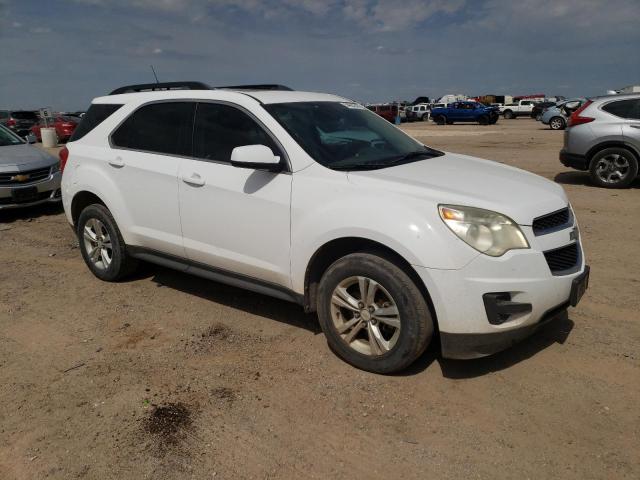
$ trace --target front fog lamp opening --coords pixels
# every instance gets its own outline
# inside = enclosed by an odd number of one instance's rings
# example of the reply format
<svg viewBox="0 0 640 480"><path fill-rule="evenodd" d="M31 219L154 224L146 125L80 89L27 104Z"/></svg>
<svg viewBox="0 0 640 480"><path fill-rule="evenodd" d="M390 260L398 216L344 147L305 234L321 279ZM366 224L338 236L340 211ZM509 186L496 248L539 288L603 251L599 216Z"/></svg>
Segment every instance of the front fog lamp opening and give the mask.
<svg viewBox="0 0 640 480"><path fill-rule="evenodd" d="M453 233L470 246L480 252L495 257L501 256L509 250L530 248L528 242L517 224L508 217L497 212L471 207L440 205L439 212L442 220Z"/></svg>

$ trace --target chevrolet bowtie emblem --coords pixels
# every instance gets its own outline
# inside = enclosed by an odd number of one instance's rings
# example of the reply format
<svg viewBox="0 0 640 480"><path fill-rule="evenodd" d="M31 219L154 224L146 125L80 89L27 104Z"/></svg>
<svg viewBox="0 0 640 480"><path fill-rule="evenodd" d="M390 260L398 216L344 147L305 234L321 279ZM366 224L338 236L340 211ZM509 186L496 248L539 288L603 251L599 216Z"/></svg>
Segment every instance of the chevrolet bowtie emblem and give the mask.
<svg viewBox="0 0 640 480"><path fill-rule="evenodd" d="M24 182L28 181L30 179L30 175L28 174L19 174L10 178L11 181Z"/></svg>

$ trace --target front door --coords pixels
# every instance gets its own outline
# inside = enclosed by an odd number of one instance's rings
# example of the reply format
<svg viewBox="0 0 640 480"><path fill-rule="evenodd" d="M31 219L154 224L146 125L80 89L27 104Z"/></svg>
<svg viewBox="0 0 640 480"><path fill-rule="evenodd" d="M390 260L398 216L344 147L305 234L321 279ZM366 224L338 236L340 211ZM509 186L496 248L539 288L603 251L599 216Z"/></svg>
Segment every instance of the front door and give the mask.
<svg viewBox="0 0 640 480"><path fill-rule="evenodd" d="M197 105L193 138L193 158L181 160L179 176L180 215L186 256L192 261L290 288L290 204L292 177L290 173L275 173L235 167L230 164L231 151L237 146L264 144L284 160L281 148L261 124L246 111L235 105L203 102Z"/></svg>

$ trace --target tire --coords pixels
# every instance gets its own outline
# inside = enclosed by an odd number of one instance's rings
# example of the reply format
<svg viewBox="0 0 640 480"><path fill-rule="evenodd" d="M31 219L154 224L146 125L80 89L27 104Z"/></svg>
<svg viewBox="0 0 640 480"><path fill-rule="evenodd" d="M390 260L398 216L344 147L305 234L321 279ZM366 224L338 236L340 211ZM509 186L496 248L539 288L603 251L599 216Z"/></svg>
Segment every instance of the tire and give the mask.
<svg viewBox="0 0 640 480"><path fill-rule="evenodd" d="M375 373L386 374L402 370L414 362L425 350L433 337L434 325L426 300L416 285L402 269L392 262L372 253L357 253L345 256L332 264L323 275L319 285L317 310L320 324L330 347L339 357L355 367ZM367 306L366 295L361 294L362 287L368 292L374 292L373 301ZM376 316L376 312L386 311L385 316ZM376 341L377 335L381 336L382 341ZM390 325L391 320L397 327ZM357 305L364 298L364 303Z"/></svg>
<svg viewBox="0 0 640 480"><path fill-rule="evenodd" d="M434 121L439 125L445 125L446 122L447 124L446 117L443 115L436 115L438 116L434 117Z"/></svg>
<svg viewBox="0 0 640 480"><path fill-rule="evenodd" d="M549 121L549 125L550 129L555 130L564 130L566 127L566 123L563 117L552 117Z"/></svg>
<svg viewBox="0 0 640 480"><path fill-rule="evenodd" d="M535 120L538 121L540 121L542 117L542 116L543 115L539 114L535 116Z"/></svg>
<svg viewBox="0 0 640 480"><path fill-rule="evenodd" d="M638 158L631 152L623 148L614 147L604 149L598 152L592 157L589 170L593 183L599 187L608 188L628 188L638 175Z"/></svg>
<svg viewBox="0 0 640 480"><path fill-rule="evenodd" d="M514 119L515 117L514 113L510 110L506 110L503 114L504 118L507 119Z"/></svg>
<svg viewBox="0 0 640 480"><path fill-rule="evenodd" d="M481 115L483 116L479 117L478 122L480 125L488 125L489 123L489 119L486 115Z"/></svg>
<svg viewBox="0 0 640 480"><path fill-rule="evenodd" d="M112 282L120 280L134 271L137 266L138 262L127 254L125 243L115 221L110 212L103 204L92 204L85 208L81 213L78 220L76 233L78 238L80 251L85 262L94 275L102 280ZM96 246L99 250L92 258L92 249L95 253Z"/></svg>
<svg viewBox="0 0 640 480"><path fill-rule="evenodd" d="M424 114L423 116L422 114L421 121L428 121L428 114Z"/></svg>

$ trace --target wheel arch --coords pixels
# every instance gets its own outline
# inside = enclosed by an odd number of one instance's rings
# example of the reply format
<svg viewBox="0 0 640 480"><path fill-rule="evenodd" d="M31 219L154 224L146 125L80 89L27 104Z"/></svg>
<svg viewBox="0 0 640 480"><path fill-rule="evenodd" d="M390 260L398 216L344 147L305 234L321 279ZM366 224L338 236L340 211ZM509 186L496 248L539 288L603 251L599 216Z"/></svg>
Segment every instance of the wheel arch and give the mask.
<svg viewBox="0 0 640 480"><path fill-rule="evenodd" d="M74 227L78 226L77 225L77 221L83 209L90 205L95 203L103 205L108 208L105 202L96 194L90 191L86 190L82 190L75 193L71 202L71 216Z"/></svg>
<svg viewBox="0 0 640 480"><path fill-rule="evenodd" d="M426 300L434 323L434 329L438 331L437 315L430 295L423 281L411 264L403 256L393 249L376 241L360 237L341 237L329 241L318 248L312 256L306 268L304 282L304 305L305 311L310 312L316 311L318 285L325 271L337 260L349 254L365 252L376 254L394 263L406 273L416 285Z"/></svg>
<svg viewBox="0 0 640 480"><path fill-rule="evenodd" d="M607 148L621 148L625 149L629 151L635 156L637 161L640 162L640 152L632 145L627 142L620 140L614 140L601 143L594 146L589 150L585 156L591 164L592 159L598 152Z"/></svg>

